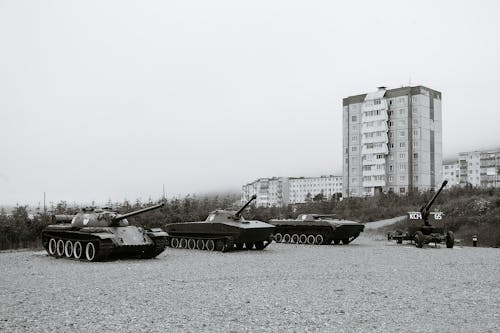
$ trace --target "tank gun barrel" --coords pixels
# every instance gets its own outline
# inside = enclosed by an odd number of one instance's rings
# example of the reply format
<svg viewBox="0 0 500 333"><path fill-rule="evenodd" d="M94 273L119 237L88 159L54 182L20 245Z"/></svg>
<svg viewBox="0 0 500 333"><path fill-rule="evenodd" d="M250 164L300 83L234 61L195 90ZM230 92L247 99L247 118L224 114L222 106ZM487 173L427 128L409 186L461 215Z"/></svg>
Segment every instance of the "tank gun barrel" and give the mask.
<svg viewBox="0 0 500 333"><path fill-rule="evenodd" d="M159 204L141 209L124 214L117 216L114 219L113 217L113 222L117 222L126 218L141 214L146 212L160 208L164 206L165 205L163 201L161 204Z"/></svg>
<svg viewBox="0 0 500 333"><path fill-rule="evenodd" d="M251 202L257 198L257 196L255 195L253 195L248 202L244 203L246 204L242 206L235 214L236 217L240 217L240 216L243 211Z"/></svg>
<svg viewBox="0 0 500 333"><path fill-rule="evenodd" d="M448 183L446 179L442 184L438 191L436 192L428 203L422 207L420 211L425 220L426 220L429 214L429 211L432 205L440 193L447 184Z"/></svg>

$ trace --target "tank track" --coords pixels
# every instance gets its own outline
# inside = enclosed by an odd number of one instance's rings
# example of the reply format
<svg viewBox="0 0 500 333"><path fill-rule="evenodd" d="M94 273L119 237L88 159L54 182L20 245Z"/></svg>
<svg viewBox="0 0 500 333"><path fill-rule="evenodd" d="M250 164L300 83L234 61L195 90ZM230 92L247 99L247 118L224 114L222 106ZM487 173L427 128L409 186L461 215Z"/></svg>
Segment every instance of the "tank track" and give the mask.
<svg viewBox="0 0 500 333"><path fill-rule="evenodd" d="M146 250L141 254L141 258L146 259L150 259L154 258L160 254L164 251L167 245L167 237L165 236L159 236L155 237L151 235L148 236L153 240L155 246L150 249Z"/></svg>
<svg viewBox="0 0 500 333"><path fill-rule="evenodd" d="M195 250L200 250L215 251L228 252L238 250L262 250L268 246L272 241L272 239L262 241L242 243L235 243L232 237L206 238L200 237L187 237L168 236L167 246L171 248L175 248Z"/></svg>
<svg viewBox="0 0 500 333"><path fill-rule="evenodd" d="M339 245L342 241L342 244L347 245L359 236L359 234L354 235L347 238L341 239L334 239L331 235L327 235L323 233L306 233L274 233L274 241L278 243L302 244L309 245L328 245L332 244Z"/></svg>

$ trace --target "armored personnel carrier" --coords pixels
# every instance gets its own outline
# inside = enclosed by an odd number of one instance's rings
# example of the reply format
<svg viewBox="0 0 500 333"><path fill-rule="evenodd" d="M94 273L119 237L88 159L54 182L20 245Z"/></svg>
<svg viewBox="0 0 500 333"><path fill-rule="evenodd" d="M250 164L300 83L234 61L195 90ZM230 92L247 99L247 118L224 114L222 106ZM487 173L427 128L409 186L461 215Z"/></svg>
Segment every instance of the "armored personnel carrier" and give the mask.
<svg viewBox="0 0 500 333"><path fill-rule="evenodd" d="M166 230L168 235L167 246L174 248L192 249L227 252L228 251L245 249L249 250L253 249L262 250L272 242L272 235L275 227L267 223L259 221L248 221L243 218L241 214L246 207L257 197L253 196L246 204L237 211L220 210L216 210L210 213L205 221L193 222L172 223L166 226Z"/></svg>
<svg viewBox="0 0 500 333"><path fill-rule="evenodd" d="M105 209L86 208L75 215L54 215L51 221L60 223L48 225L42 232L42 244L50 256L98 261L110 258L137 257L148 259L155 257L165 250L167 234L160 228L145 229L129 225L126 218L140 214L162 207L164 203L138 210L125 214L121 214Z"/></svg>
<svg viewBox="0 0 500 333"><path fill-rule="evenodd" d="M334 243L335 244L348 244L358 237L360 233L364 230L364 225L357 222L335 219L335 214L301 214L295 219L285 219L283 220L273 219L268 222L276 226L276 230L274 236L274 240L279 243L314 244L321 245Z"/></svg>
<svg viewBox="0 0 500 333"><path fill-rule="evenodd" d="M405 240L415 243L416 247L422 248L424 244L434 243L436 245L441 242L445 242L447 248L453 248L454 244L454 235L452 231L445 231L445 227L443 217L444 216L443 212L437 211L430 211L430 209L437 197L448 183L445 179L438 191L434 195L428 203L421 207L420 211L408 212L408 219L412 224L406 231L396 230L388 233L387 236L388 240L395 240L399 245ZM430 221L432 221L434 225L431 225Z"/></svg>

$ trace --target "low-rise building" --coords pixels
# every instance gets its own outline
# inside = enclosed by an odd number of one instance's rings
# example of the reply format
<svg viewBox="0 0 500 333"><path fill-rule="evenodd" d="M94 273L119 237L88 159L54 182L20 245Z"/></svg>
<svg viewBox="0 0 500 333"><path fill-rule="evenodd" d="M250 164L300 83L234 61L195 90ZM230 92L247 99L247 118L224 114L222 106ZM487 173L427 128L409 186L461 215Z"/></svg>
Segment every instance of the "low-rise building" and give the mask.
<svg viewBox="0 0 500 333"><path fill-rule="evenodd" d="M321 198L327 200L342 193L342 176L327 175L316 177L283 177L261 178L247 184L242 187L242 195L241 202L247 202L253 194L257 195L256 204L259 207L285 206L289 204L304 203L310 200Z"/></svg>
<svg viewBox="0 0 500 333"><path fill-rule="evenodd" d="M449 181L447 187L458 186L460 182L460 171L459 164L458 160L447 160L443 161L443 180Z"/></svg>

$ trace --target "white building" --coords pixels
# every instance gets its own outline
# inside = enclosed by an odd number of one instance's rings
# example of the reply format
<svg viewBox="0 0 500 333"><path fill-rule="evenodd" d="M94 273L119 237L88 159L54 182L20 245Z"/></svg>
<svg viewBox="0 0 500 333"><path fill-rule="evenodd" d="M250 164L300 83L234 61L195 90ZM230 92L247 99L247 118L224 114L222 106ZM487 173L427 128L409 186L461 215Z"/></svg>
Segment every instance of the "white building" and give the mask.
<svg viewBox="0 0 500 333"><path fill-rule="evenodd" d="M470 185L474 187L491 187L500 188L500 149L495 149L493 150L488 150L465 152L460 152L458 161L459 165L459 172L460 186Z"/></svg>
<svg viewBox="0 0 500 333"><path fill-rule="evenodd" d="M343 98L343 196L371 196L378 192L393 192L403 194L413 190L426 190L438 188L441 184L442 172L441 93L423 86L414 86L387 90L382 86L375 92Z"/></svg>
<svg viewBox="0 0 500 333"><path fill-rule="evenodd" d="M447 180L448 181L447 188L449 188L453 186L458 186L460 183L460 171L459 164L458 160L449 160L447 161L443 161L443 180Z"/></svg>
<svg viewBox="0 0 500 333"><path fill-rule="evenodd" d="M257 195L256 206L263 207L282 206L290 204L303 203L313 199L319 195L328 200L334 196L342 193L342 186L343 178L340 176L329 175L317 177L283 177L261 178L247 184L242 187L242 195L241 202L247 202L253 194Z"/></svg>

